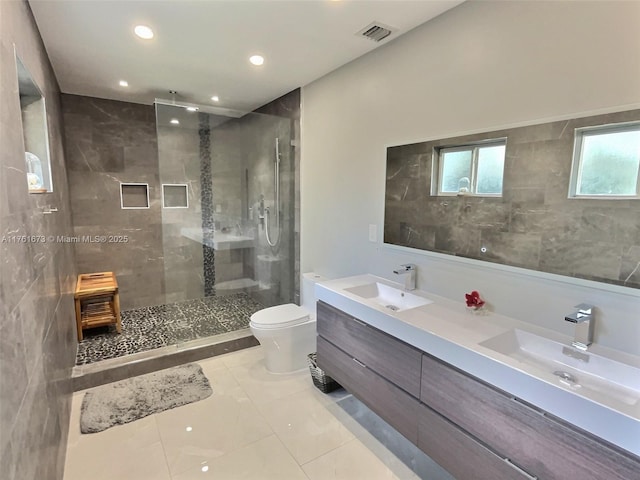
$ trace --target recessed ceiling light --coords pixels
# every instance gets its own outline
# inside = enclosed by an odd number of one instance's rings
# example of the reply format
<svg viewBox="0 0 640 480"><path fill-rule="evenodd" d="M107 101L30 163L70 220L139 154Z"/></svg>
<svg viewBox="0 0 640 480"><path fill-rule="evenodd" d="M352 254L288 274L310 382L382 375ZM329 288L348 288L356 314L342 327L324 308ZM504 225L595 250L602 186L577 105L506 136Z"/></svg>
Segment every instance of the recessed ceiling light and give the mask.
<svg viewBox="0 0 640 480"><path fill-rule="evenodd" d="M263 57L260 55L254 55L250 57L249 60L252 64L258 66L263 65L264 61L264 57Z"/></svg>
<svg viewBox="0 0 640 480"><path fill-rule="evenodd" d="M120 80L119 83L120 86L123 87L127 87L129 86L128 82L124 80Z"/></svg>
<svg viewBox="0 0 640 480"><path fill-rule="evenodd" d="M187 109L186 110L191 112L195 112L199 110L198 109L197 107L189 106L185 108Z"/></svg>
<svg viewBox="0 0 640 480"><path fill-rule="evenodd" d="M216 95L215 95L211 97L211 100L215 102L219 102L219 97Z"/></svg>
<svg viewBox="0 0 640 480"><path fill-rule="evenodd" d="M178 119L174 118L170 120L170 123L176 125L178 125L180 123Z"/></svg>
<svg viewBox="0 0 640 480"><path fill-rule="evenodd" d="M134 29L135 34L139 37L143 39L150 39L154 37L154 35L153 31L150 27L143 25L137 25Z"/></svg>

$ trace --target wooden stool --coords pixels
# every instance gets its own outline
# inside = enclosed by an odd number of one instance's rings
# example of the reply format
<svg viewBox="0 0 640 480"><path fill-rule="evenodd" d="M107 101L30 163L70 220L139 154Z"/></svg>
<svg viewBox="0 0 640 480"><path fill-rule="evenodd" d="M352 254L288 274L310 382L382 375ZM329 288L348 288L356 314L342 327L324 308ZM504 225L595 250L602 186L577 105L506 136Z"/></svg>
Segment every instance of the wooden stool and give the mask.
<svg viewBox="0 0 640 480"><path fill-rule="evenodd" d="M83 329L115 324L117 332L121 334L121 320L118 286L114 272L99 272L101 273L82 274L78 276L77 286L74 294L76 315L78 341L83 341Z"/></svg>

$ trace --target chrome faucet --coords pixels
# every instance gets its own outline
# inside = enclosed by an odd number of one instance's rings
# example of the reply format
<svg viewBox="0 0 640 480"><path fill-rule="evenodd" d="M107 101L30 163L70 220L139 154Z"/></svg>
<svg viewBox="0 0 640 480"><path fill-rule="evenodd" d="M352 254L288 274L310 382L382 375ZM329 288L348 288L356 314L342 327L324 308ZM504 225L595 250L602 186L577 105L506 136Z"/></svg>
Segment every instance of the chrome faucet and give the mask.
<svg viewBox="0 0 640 480"><path fill-rule="evenodd" d="M416 265L412 264L403 264L393 270L393 273L397 275L404 275L404 286L405 290L410 291L416 289L416 273L417 269Z"/></svg>
<svg viewBox="0 0 640 480"><path fill-rule="evenodd" d="M592 344L595 319L593 312L594 307L592 305L584 304L579 304L574 307L577 311L565 317L565 320L576 324L573 344L571 345L581 350L587 350L587 347Z"/></svg>

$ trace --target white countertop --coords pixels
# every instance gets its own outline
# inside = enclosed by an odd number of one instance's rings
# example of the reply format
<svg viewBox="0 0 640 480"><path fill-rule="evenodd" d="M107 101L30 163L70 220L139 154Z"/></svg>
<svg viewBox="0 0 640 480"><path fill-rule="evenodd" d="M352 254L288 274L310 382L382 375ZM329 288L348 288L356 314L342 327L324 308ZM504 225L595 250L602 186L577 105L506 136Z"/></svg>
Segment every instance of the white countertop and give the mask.
<svg viewBox="0 0 640 480"><path fill-rule="evenodd" d="M360 275L316 283L316 298L337 308L484 381L634 454L640 456L640 401L634 405L600 402L583 395L560 382L557 376L530 366L479 344L495 336L515 328L533 333L571 346L571 338L546 329L494 313L475 315L468 311L463 301L457 302L426 292L415 290L410 293L430 299L433 303L420 307L394 313L382 306L364 302L362 298L344 290L377 281L401 289L400 284L372 275ZM594 344L587 351L640 368L640 357L638 357Z"/></svg>

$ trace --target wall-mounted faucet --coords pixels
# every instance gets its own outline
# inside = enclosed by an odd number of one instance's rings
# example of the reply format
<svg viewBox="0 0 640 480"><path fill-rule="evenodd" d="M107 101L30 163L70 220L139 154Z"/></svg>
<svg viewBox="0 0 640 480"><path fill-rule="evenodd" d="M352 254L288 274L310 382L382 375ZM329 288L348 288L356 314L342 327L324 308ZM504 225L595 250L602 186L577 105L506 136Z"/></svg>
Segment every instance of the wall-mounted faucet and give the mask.
<svg viewBox="0 0 640 480"><path fill-rule="evenodd" d="M593 312L594 307L592 305L584 304L579 304L574 307L577 311L565 317L565 320L576 324L575 329L574 340L572 343L573 346L581 350L586 350L588 346L592 344L595 319Z"/></svg>
<svg viewBox="0 0 640 480"><path fill-rule="evenodd" d="M404 286L405 290L410 291L416 289L416 273L417 269L416 265L412 264L403 264L393 270L393 273L397 275L404 275Z"/></svg>
<svg viewBox="0 0 640 480"><path fill-rule="evenodd" d="M259 199L258 206L258 220L260 225L262 226L264 225L265 213L265 205L264 196L265 195L261 194Z"/></svg>

